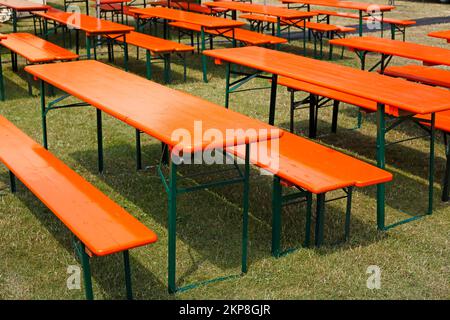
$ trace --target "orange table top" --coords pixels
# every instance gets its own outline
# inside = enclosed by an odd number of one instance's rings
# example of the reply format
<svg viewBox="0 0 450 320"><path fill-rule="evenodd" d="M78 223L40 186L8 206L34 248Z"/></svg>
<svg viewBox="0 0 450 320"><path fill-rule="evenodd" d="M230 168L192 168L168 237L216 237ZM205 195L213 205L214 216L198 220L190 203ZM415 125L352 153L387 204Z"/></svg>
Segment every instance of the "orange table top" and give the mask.
<svg viewBox="0 0 450 320"><path fill-rule="evenodd" d="M275 16L276 17L287 19L302 18L306 18L311 17L316 15L315 13L307 12L303 12L296 10L289 9L275 6L267 5L255 4L239 2L227 1L220 1L216 2L205 2L204 5L211 7L218 7L233 10L244 12Z"/></svg>
<svg viewBox="0 0 450 320"><path fill-rule="evenodd" d="M92 60L79 61L53 64L26 66L25 70L40 79L82 100L139 130L171 146L177 146L188 152L194 152L207 149L220 148L270 139L279 137L281 131L272 126L191 95L164 86L100 62ZM231 131L241 129L254 131L244 135L236 131L234 135ZM182 139L176 134L189 134L193 139ZM206 133L221 133L222 137L202 135Z"/></svg>
<svg viewBox="0 0 450 320"><path fill-rule="evenodd" d="M425 64L430 65L450 65L450 50L442 48L419 44L415 43L376 37L367 36L365 37L355 37L343 39L338 39L330 40L330 43L334 45L344 46L350 49L362 50L371 52L375 52L421 61Z"/></svg>
<svg viewBox="0 0 450 320"><path fill-rule="evenodd" d="M54 10L47 12L36 12L35 14L49 20L55 21L62 24L72 27L72 28L81 30L89 34L114 34L127 33L134 30L134 28L129 26L124 25L101 19L83 14L78 14Z"/></svg>
<svg viewBox="0 0 450 320"><path fill-rule="evenodd" d="M78 55L68 50L58 46L48 41L28 33L10 33L8 37L0 42L1 45L12 51L17 53L31 63L38 63L62 60L72 60L78 58Z"/></svg>
<svg viewBox="0 0 450 320"><path fill-rule="evenodd" d="M158 238L155 234L99 190L89 183L49 152L6 119L0 115L0 161L9 167L16 177L24 183L74 234L78 238L86 245L93 254L100 256L117 252L155 242Z"/></svg>
<svg viewBox="0 0 450 320"><path fill-rule="evenodd" d="M225 61L274 74L276 74L317 85L370 100L416 114L426 114L450 109L450 91L445 89L432 87L361 70L324 61L317 60L289 53L259 47L250 46L246 47L210 50L203 51L205 55L216 58L216 62Z"/></svg>
<svg viewBox="0 0 450 320"><path fill-rule="evenodd" d="M428 36L433 37L445 39L450 43L450 30L444 30L442 31L438 31L430 32L428 35Z"/></svg>
<svg viewBox="0 0 450 320"><path fill-rule="evenodd" d="M222 18L195 13L163 7L151 7L153 8L132 9L129 11L133 13L144 16L149 16L156 17L169 20L182 22L186 22L202 26L208 28L224 28L228 27L230 28L239 27L245 25L245 23L241 21L236 21L229 19Z"/></svg>
<svg viewBox="0 0 450 320"><path fill-rule="evenodd" d="M24 0L0 0L0 6L4 6L11 9L18 11L46 11L50 6Z"/></svg>
<svg viewBox="0 0 450 320"><path fill-rule="evenodd" d="M280 0L281 2L286 4L289 3L305 4L337 8L358 10L361 11L370 11L375 9L383 12L388 11L395 9L395 6L379 4L360 2L344 1L332 0Z"/></svg>

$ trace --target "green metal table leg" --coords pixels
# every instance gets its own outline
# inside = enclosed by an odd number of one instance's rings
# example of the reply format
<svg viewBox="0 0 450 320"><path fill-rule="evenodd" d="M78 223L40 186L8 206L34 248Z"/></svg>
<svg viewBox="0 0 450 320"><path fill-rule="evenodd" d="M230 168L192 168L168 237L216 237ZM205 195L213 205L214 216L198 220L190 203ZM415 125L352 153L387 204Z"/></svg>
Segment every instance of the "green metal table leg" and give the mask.
<svg viewBox="0 0 450 320"><path fill-rule="evenodd" d="M11 192L14 193L16 192L16 180L15 175L11 172L13 171L9 171L10 187Z"/></svg>
<svg viewBox="0 0 450 320"><path fill-rule="evenodd" d="M386 168L385 167L385 135L386 131L385 122L385 105L378 103L377 106L377 162L377 166L382 169ZM377 185L377 224L378 230L385 230L385 183L381 183Z"/></svg>
<svg viewBox="0 0 450 320"><path fill-rule="evenodd" d="M165 54L164 57L164 80L166 84L171 83L171 58L170 54Z"/></svg>
<svg viewBox="0 0 450 320"><path fill-rule="evenodd" d="M229 104L229 97L230 93L229 91L230 85L231 67L230 63L227 63L226 68L226 80L225 97L225 108L228 108Z"/></svg>
<svg viewBox="0 0 450 320"><path fill-rule="evenodd" d="M129 259L129 252L130 251L127 250L123 251L124 267L125 278L126 290L127 299L130 300L134 299L133 298L132 288L131 271Z"/></svg>
<svg viewBox="0 0 450 320"><path fill-rule="evenodd" d="M79 249L81 254L81 259L84 278L85 295L87 300L92 300L94 299L93 292L91 276L91 272L90 268L89 257L86 252L84 244L80 243Z"/></svg>
<svg viewBox="0 0 450 320"><path fill-rule="evenodd" d="M434 175L435 171L434 167L435 161L435 113L431 113L431 121L430 146L429 167L429 192L428 215L432 214L433 209L434 187Z"/></svg>
<svg viewBox="0 0 450 320"><path fill-rule="evenodd" d="M45 91L45 82L42 80L40 80L40 97L41 109L41 113L43 140L43 145L45 149L48 149L48 144L47 127L46 114L47 114L46 110Z"/></svg>
<svg viewBox="0 0 450 320"><path fill-rule="evenodd" d="M207 75L207 58L203 53L203 52L205 49L205 40L206 42L205 35L205 31L203 26L202 25L201 32L201 53L203 76L203 80L206 84L208 82Z"/></svg>
<svg viewBox="0 0 450 320"><path fill-rule="evenodd" d="M363 34L363 14L362 10L359 10L359 36L361 37Z"/></svg>
<svg viewBox="0 0 450 320"><path fill-rule="evenodd" d="M176 281L176 209L177 187L177 166L171 159L170 162L169 188L168 201L168 290L171 294L177 292Z"/></svg>
<svg viewBox="0 0 450 320"><path fill-rule="evenodd" d="M96 109L97 127L97 134L98 154L98 169L100 173L102 173L104 168L103 163L103 143L102 124L102 112L100 109Z"/></svg>
<svg viewBox="0 0 450 320"><path fill-rule="evenodd" d="M246 144L245 170L244 175L243 201L243 216L242 239L242 258L241 269L242 273L247 273L248 267L248 227L249 213L248 215L249 207L249 187L250 165L250 144Z"/></svg>
<svg viewBox="0 0 450 320"><path fill-rule="evenodd" d="M276 33L277 31L277 37L281 37L281 18L279 17L277 17L277 28ZM277 49L275 50L279 50L280 46L280 44L276 44L275 48Z"/></svg>
<svg viewBox="0 0 450 320"><path fill-rule="evenodd" d="M124 48L124 67L125 71L127 71L129 70L128 65L129 56L128 53L128 44L126 42L126 37L124 34L124 40L123 44Z"/></svg>
<svg viewBox="0 0 450 320"><path fill-rule="evenodd" d="M277 85L278 75L276 74L272 74L271 90L270 99L269 121L269 124L272 125L274 124L275 116L276 101L277 93Z"/></svg>
<svg viewBox="0 0 450 320"><path fill-rule="evenodd" d="M135 129L136 145L136 168L137 170L141 170L142 168L142 162L141 143L141 133L139 129Z"/></svg>
<svg viewBox="0 0 450 320"><path fill-rule="evenodd" d="M325 202L325 194L323 193L317 195L316 219L315 234L315 243L317 247L321 246L323 242L324 226Z"/></svg>
<svg viewBox="0 0 450 320"><path fill-rule="evenodd" d="M13 32L16 33L17 31L17 25L18 21L17 16L17 12L14 8L12 11L12 18L13 28Z"/></svg>
<svg viewBox="0 0 450 320"><path fill-rule="evenodd" d="M307 201L306 224L305 222L305 241L304 246L309 248L311 236L311 230L312 210L312 193L308 192L306 197Z"/></svg>
<svg viewBox="0 0 450 320"><path fill-rule="evenodd" d="M444 133L445 144L446 152L446 158L447 158L445 171L442 190L443 188L442 197L442 201L446 202L449 201L449 193L450 173L450 145L449 138L447 133Z"/></svg>
<svg viewBox="0 0 450 320"><path fill-rule="evenodd" d="M273 178L272 199L272 255L278 258L280 255L280 248L281 226L281 218L282 202L281 204L282 198L282 187L280 183L280 179L276 174Z"/></svg>

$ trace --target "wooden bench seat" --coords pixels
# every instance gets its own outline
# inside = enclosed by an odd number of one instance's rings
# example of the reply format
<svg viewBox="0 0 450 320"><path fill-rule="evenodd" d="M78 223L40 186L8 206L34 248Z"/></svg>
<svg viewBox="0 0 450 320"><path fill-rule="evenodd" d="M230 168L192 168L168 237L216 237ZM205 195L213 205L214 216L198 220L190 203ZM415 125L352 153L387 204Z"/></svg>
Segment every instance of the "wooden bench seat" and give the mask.
<svg viewBox="0 0 450 320"><path fill-rule="evenodd" d="M274 174L273 213L273 236L272 251L275 256L280 255L279 244L281 209L283 201L282 190L282 185L291 187L295 187L302 191L297 195L307 198L308 208L305 245L309 244L311 194L317 194L318 208L323 209L326 193L331 191L344 189L348 197L345 228L346 238L349 234L352 188L374 185L392 180L392 174L375 166L354 158L305 138L283 131L283 134L279 140L260 143L255 143L251 146L252 150L259 150L253 154L250 159L251 163ZM317 217L316 230L316 246L321 244L323 234L323 212L317 211L322 215ZM233 147L226 150L240 157L244 157L244 149L240 147ZM278 147L272 148L272 143L277 143ZM293 200L292 194L285 199ZM268 160L265 155L269 156Z"/></svg>
<svg viewBox="0 0 450 320"><path fill-rule="evenodd" d="M248 45L273 45L285 43L288 41L286 39L273 36L269 35L262 34L248 30L239 28L234 28L234 36L235 40L239 41ZM181 22L171 22L170 25L180 29L184 29L196 32L201 32L201 27L198 25L189 23ZM222 36L231 39L233 38L233 30L228 30L224 32L218 31L214 29L206 29L205 32L213 36Z"/></svg>
<svg viewBox="0 0 450 320"><path fill-rule="evenodd" d="M318 110L326 104L329 100L333 100L333 111L331 128L332 132L336 132L338 119L339 103L342 102L359 107L366 113L376 112L377 108L376 103L370 100L337 91L308 83L281 76L278 80L278 84L286 87L291 91L290 114L290 131L294 132L294 110L302 108L305 104L309 106L310 111L309 122L309 137L314 138L317 134L317 126ZM450 111L444 111L435 113L435 129L444 132L447 160L443 183L442 201L449 201L450 165L450 142L448 137L450 134ZM294 95L295 91L300 91L310 93L309 97L300 101L296 101ZM416 118L418 119L431 120L431 115L417 115ZM392 112L389 106L386 106L386 113L396 117L396 112ZM428 126L428 121L421 124Z"/></svg>
<svg viewBox="0 0 450 320"><path fill-rule="evenodd" d="M5 118L0 116L0 160L10 171L12 192L15 192L15 177L21 181L30 191L50 209L73 234L78 240L78 248L83 266L86 296L93 299L89 261L89 256L103 256L120 252L124 253L127 290L128 298L131 298L131 280L129 266L128 250L137 247L155 242L158 238L154 233L118 205L72 170L43 147L29 137Z"/></svg>
<svg viewBox="0 0 450 320"><path fill-rule="evenodd" d="M450 71L442 69L431 67L416 65L407 65L403 66L394 66L385 68L383 74L390 76L403 78L412 81L434 86L438 86L450 89Z"/></svg>
<svg viewBox="0 0 450 320"><path fill-rule="evenodd" d="M412 25L416 24L416 21L410 20L404 20L392 18L383 17L383 23L389 24L391 28L391 38L393 39L395 38L396 30L402 34L403 40L405 40L405 35L406 27L412 26ZM345 12L340 12L325 10L312 10L319 15L323 15L327 16L327 22L329 22L329 17L332 16L346 18L355 19L359 19L359 15L357 14ZM377 20L381 22L381 17L375 16L364 16L363 19L367 21L373 20ZM318 20L320 19L318 16Z"/></svg>
<svg viewBox="0 0 450 320"><path fill-rule="evenodd" d="M170 62L172 53L182 56L184 67L184 80L186 80L186 68L185 53L194 51L194 47L173 41L168 40L133 31L126 35L126 43L146 50L146 73L147 79L151 79L152 74L152 70L151 66L152 56L164 60L164 74L165 82L169 83L171 78L170 71ZM124 40L120 37L115 41L121 42Z"/></svg>
<svg viewBox="0 0 450 320"><path fill-rule="evenodd" d="M26 59L26 64L48 63L49 62L74 60L78 58L78 55L70 51L29 33L13 33L8 34L7 38L0 41L0 45L8 49L11 53L11 58L13 71L18 71L18 65L17 56L19 55ZM5 100L5 91L1 63L0 64L0 90L1 100ZM28 90L30 94L32 89L29 80L28 83Z"/></svg>
<svg viewBox="0 0 450 320"><path fill-rule="evenodd" d="M323 37L327 34L329 38L333 38L336 36L341 37L345 37L345 34L356 31L356 28L329 24L325 23L305 21L305 27L311 31L314 38L314 55L316 58L317 48L317 41L320 46L320 55L322 58ZM239 17L247 20L250 22L252 30L264 31L264 27L259 24L265 22L272 25L272 33L275 29L274 25L277 23L277 18L273 16L266 15L252 14L244 14ZM281 20L280 23L284 26L293 26L292 22L285 20ZM332 55L332 46L330 46L330 59Z"/></svg>

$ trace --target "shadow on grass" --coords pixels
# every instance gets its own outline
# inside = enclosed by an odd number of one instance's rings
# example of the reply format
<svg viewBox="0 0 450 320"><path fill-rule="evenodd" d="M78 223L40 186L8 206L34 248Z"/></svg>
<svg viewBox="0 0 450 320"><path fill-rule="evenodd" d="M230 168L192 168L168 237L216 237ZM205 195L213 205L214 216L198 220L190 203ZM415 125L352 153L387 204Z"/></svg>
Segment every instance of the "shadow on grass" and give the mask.
<svg viewBox="0 0 450 320"><path fill-rule="evenodd" d="M123 256L121 252L103 257L94 257L90 259L92 276L102 293L104 299L125 299L126 295L123 264ZM72 253L77 262L81 265L72 243L73 235L57 217L24 186L17 179L17 191L14 195L21 201L36 218L44 228L48 230L52 235L64 249ZM170 298L165 285L158 280L140 261L133 257L133 250L130 250L130 261L133 285L134 297L142 299L162 298L166 299ZM0 178L2 183L9 186L9 179L7 174L3 173ZM152 246L146 246L135 250L150 250ZM84 287L80 292L80 299L84 298ZM98 296L99 293L94 285L94 297Z"/></svg>

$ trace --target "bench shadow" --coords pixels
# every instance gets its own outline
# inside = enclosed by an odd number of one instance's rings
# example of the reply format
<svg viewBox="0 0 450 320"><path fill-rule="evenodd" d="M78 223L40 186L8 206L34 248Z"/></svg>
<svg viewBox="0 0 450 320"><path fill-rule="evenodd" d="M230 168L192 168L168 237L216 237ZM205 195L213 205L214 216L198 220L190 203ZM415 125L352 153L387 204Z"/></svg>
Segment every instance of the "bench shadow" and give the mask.
<svg viewBox="0 0 450 320"><path fill-rule="evenodd" d="M24 83L25 84L21 85L12 81L7 77L3 74L3 79L5 87L5 102L21 99L25 98L30 97L28 93L26 82L27 80L27 75L22 66L19 65L19 70L16 74L20 77L21 77L20 81L23 81ZM5 66L3 66L3 72L5 71Z"/></svg>
<svg viewBox="0 0 450 320"><path fill-rule="evenodd" d="M100 289L104 299L126 299L122 253L118 253L103 257L95 257L91 258L91 267L92 277L95 281L94 288L94 299L98 294ZM73 235L60 220L21 183L17 179L17 192L14 194L21 202L36 218L43 227L50 232L62 248L72 253L74 261L81 266L72 243ZM167 292L166 286L161 282L138 260L134 256L133 250L150 250L150 246L130 250L130 260L134 297L140 299L169 299L170 295ZM0 175L0 180L4 185L9 187L9 175L3 171ZM84 290L82 286L80 293L80 299L84 299ZM2 193L10 192L8 187L7 191L2 189ZM95 288L96 284L101 288Z"/></svg>

